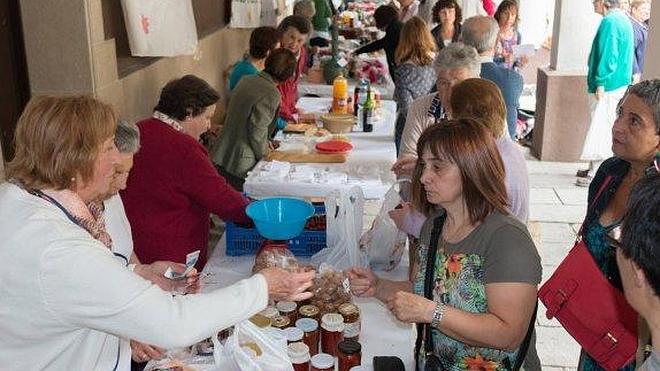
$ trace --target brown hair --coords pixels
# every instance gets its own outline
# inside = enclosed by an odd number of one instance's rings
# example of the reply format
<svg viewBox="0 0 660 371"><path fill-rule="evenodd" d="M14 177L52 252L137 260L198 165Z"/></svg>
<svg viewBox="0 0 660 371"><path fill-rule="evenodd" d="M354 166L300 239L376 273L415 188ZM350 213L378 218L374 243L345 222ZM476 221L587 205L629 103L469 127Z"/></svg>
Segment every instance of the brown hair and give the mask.
<svg viewBox="0 0 660 371"><path fill-rule="evenodd" d="M421 179L424 166L422 156L424 152L430 150L434 156L444 158L457 166L461 174L462 192L469 215L471 223L476 223L484 220L491 212L496 211L505 215L509 215L507 196L504 179L505 175L503 163L493 137L483 124L474 119L466 118L451 120L445 120L426 129L422 134L417 145L418 160L413 174L412 197L414 207L429 217L437 207L428 201Z"/></svg>
<svg viewBox="0 0 660 371"><path fill-rule="evenodd" d="M273 27L263 26L265 27L259 27L253 30L250 36L249 45L249 55L257 59L263 59L267 57L268 53L272 51L279 42L281 36L279 30Z"/></svg>
<svg viewBox="0 0 660 371"><path fill-rule="evenodd" d="M290 50L283 48L278 48L269 54L265 61L265 65L264 72L268 73L278 84L289 79L294 74L297 63L295 55Z"/></svg>
<svg viewBox="0 0 660 371"><path fill-rule="evenodd" d="M387 27L391 22L398 21L399 17L399 10L395 6L391 5L380 5L375 11L373 16L374 18L375 24L378 29L383 29Z"/></svg>
<svg viewBox="0 0 660 371"><path fill-rule="evenodd" d="M400 36L400 40L396 49L395 56L395 63L398 65L409 61L420 66L427 66L432 64L434 57L432 53L436 51L436 46L435 41L427 26L426 21L416 16L406 22L402 29Z"/></svg>
<svg viewBox="0 0 660 371"><path fill-rule="evenodd" d="M451 8L455 9L455 18L454 25L456 28L460 27L462 20L462 12L461 8L455 0L441 0L436 2L432 9L432 21L441 25L441 21L439 16L440 10L447 8Z"/></svg>
<svg viewBox="0 0 660 371"><path fill-rule="evenodd" d="M64 97L43 96L32 98L19 118L15 134L15 157L7 166L7 178L21 181L26 187L41 189L45 188L70 189L76 176L82 176L82 181L88 181L93 176L94 164L99 154L103 142L114 135L117 123L116 113L111 105L102 102L90 96L68 96Z"/></svg>
<svg viewBox="0 0 660 371"><path fill-rule="evenodd" d="M498 86L491 81L479 78L469 78L455 85L452 89L450 101L451 112L453 118L465 117L469 117L477 119L487 127L493 134L495 138L500 138L505 132L506 113L507 113L504 99Z"/></svg>
<svg viewBox="0 0 660 371"><path fill-rule="evenodd" d="M169 81L163 88L160 94L159 101L154 109L180 121L184 120L189 116L195 117L203 113L207 107L217 103L220 97L219 93L204 80L194 75L185 75L183 77Z"/></svg>
<svg viewBox="0 0 660 371"><path fill-rule="evenodd" d="M514 0L503 0L499 5L493 17L497 20L499 26L502 17L502 13L506 11L511 9L515 9L516 15L516 21L513 27L517 27L518 22L519 18L519 8L517 2Z"/></svg>

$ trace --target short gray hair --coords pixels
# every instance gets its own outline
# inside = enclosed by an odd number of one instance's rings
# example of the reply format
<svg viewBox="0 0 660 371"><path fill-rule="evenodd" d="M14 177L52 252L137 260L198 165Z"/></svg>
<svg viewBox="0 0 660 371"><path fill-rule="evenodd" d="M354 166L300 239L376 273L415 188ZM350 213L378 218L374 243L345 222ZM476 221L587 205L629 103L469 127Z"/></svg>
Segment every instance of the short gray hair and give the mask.
<svg viewBox="0 0 660 371"><path fill-rule="evenodd" d="M450 44L439 52L434 62L434 66L436 70L448 70L461 68L465 68L471 71L474 77L480 77L481 64L477 50L473 47L460 42L456 42Z"/></svg>
<svg viewBox="0 0 660 371"><path fill-rule="evenodd" d="M621 4L620 1L621 0L603 0L603 4L608 8L619 8Z"/></svg>
<svg viewBox="0 0 660 371"><path fill-rule="evenodd" d="M474 16L464 21L461 33L461 41L466 44L476 48L477 52L481 54L489 50L494 48L496 43L499 32L499 26L497 22L494 18L486 16Z"/></svg>
<svg viewBox="0 0 660 371"><path fill-rule="evenodd" d="M140 147L140 136L138 127L134 124L123 120L119 120L115 133L115 137L114 141L115 145L120 153L127 154L136 154Z"/></svg>
<svg viewBox="0 0 660 371"><path fill-rule="evenodd" d="M633 94L643 100L646 105L650 108L653 113L653 118L655 122L656 129L656 133L660 133L660 79L652 79L643 81L631 86L628 90L627 94Z"/></svg>
<svg viewBox="0 0 660 371"><path fill-rule="evenodd" d="M294 4L293 13L295 15L299 15L305 17L313 17L316 12L315 3L311 0L299 0Z"/></svg>

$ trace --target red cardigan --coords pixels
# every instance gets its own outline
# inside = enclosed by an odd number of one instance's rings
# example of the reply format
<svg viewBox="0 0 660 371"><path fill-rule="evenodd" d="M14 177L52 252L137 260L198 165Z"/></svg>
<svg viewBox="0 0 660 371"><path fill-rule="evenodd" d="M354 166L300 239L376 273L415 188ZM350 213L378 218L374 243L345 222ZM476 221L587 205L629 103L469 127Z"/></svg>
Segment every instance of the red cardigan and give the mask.
<svg viewBox="0 0 660 371"><path fill-rule="evenodd" d="M160 260L166 260L185 263L187 254L198 249L201 251L196 267L201 271L207 260L207 252L211 212L223 219L246 223L250 219L244 214L248 201L225 182L213 166L204 147L191 137L154 118L139 122L141 148L134 157L134 165L130 173L126 188L121 195L132 230L135 253L142 263L148 264Z"/></svg>
<svg viewBox="0 0 660 371"><path fill-rule="evenodd" d="M296 106L298 98L298 83L300 78L304 72L308 57L306 47L302 46L299 57L297 62L296 69L293 76L283 83L278 84L278 90L280 91L281 97L279 116L286 121L290 121L293 120L293 115L298 112Z"/></svg>

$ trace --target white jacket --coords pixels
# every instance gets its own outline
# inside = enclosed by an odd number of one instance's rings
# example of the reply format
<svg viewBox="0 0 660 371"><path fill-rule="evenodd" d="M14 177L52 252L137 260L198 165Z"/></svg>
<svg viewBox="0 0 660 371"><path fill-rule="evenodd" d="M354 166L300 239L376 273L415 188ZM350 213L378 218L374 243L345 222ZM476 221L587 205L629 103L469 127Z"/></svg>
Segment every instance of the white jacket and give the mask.
<svg viewBox="0 0 660 371"><path fill-rule="evenodd" d="M113 370L118 358L119 338L133 339L166 348L187 346L209 336L215 332L248 318L266 307L268 298L266 279L259 274L228 287L206 294L173 297L156 286L129 271L104 245L94 239L84 230L68 220L60 210L48 202L31 195L11 183L0 184L0 261L4 262L0 274L0 370Z"/></svg>

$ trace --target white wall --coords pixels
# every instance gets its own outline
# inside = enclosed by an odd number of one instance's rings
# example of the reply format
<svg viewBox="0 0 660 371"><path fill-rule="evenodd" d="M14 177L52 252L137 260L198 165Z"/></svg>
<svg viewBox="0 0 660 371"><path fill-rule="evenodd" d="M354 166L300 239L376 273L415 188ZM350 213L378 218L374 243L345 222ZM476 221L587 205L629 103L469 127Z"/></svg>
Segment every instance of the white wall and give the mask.
<svg viewBox="0 0 660 371"><path fill-rule="evenodd" d="M547 37L552 36L553 21L554 17L555 0L519 0L519 27L522 37L522 44L534 44L536 48L540 47Z"/></svg>
<svg viewBox="0 0 660 371"><path fill-rule="evenodd" d="M660 1L656 0L653 5L651 13L649 36L647 47L647 51L645 57L645 61L643 77L645 79L660 78Z"/></svg>
<svg viewBox="0 0 660 371"><path fill-rule="evenodd" d="M582 73L586 74L588 57L593 39L597 30L601 18L602 17L594 12L592 2L585 0L556 0L555 5L555 11L553 35L553 47L550 65L552 69L559 71Z"/></svg>

